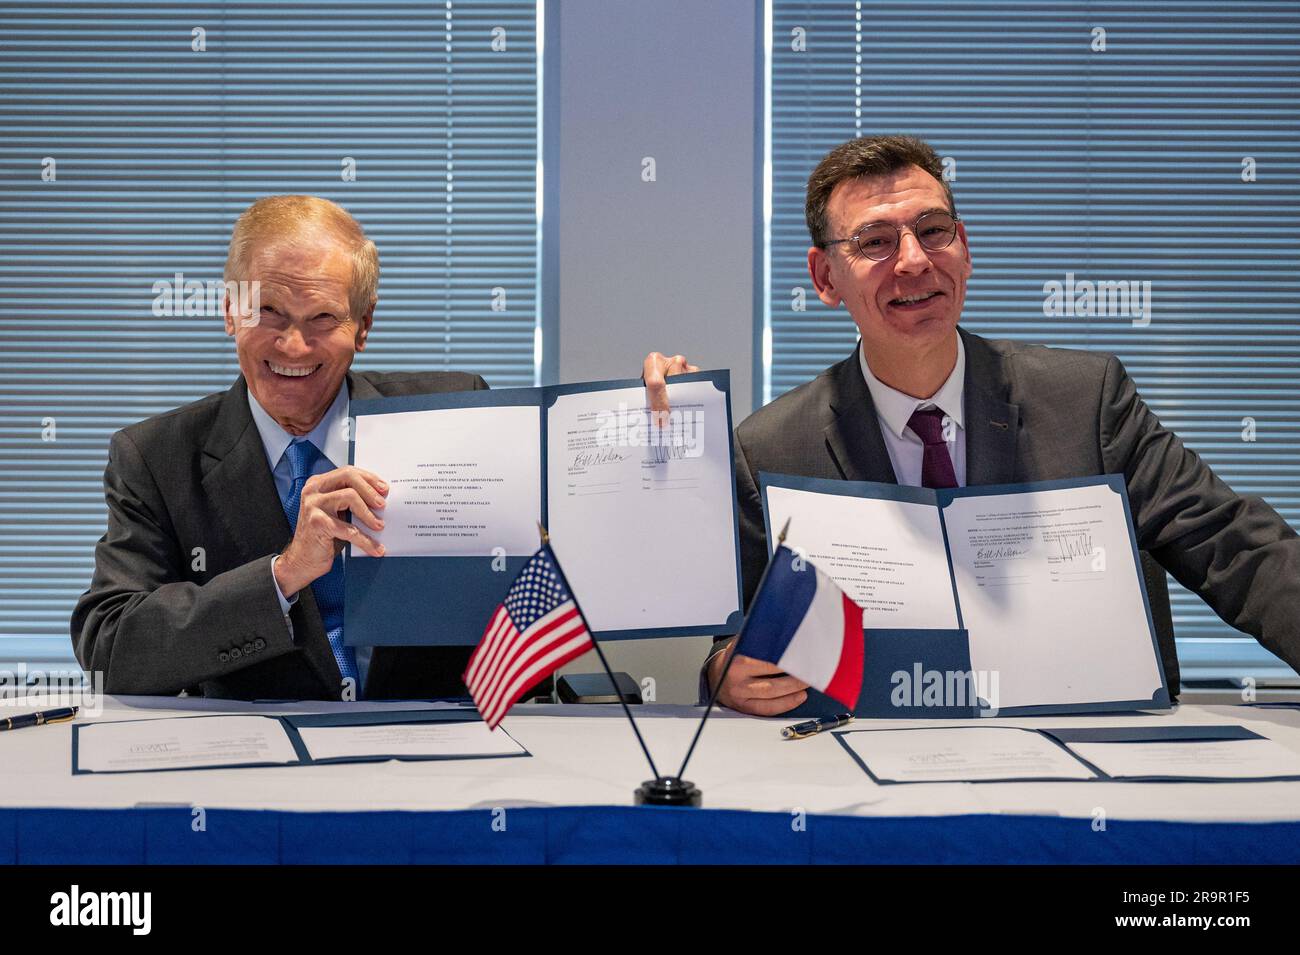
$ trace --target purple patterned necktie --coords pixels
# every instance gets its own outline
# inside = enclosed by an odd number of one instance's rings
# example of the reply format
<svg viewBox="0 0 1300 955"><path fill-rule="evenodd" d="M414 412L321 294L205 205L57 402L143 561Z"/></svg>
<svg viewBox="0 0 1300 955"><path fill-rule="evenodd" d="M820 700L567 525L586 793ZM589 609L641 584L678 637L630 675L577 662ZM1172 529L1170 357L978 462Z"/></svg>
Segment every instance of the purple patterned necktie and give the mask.
<svg viewBox="0 0 1300 955"><path fill-rule="evenodd" d="M939 409L917 410L911 416L907 425L921 438L924 446L922 468L922 486L928 488L954 488L958 486L950 454L943 433L943 422L947 416Z"/></svg>

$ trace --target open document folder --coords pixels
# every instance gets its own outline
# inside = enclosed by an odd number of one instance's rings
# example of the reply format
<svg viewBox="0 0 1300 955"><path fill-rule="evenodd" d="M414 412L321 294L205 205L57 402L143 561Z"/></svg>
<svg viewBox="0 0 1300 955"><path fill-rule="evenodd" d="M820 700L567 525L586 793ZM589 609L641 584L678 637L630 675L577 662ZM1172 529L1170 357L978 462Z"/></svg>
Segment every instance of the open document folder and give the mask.
<svg viewBox="0 0 1300 955"><path fill-rule="evenodd" d="M538 520L549 528L551 543L591 629L603 639L735 633L741 621L741 605L728 372L714 371L673 377L667 387L672 410L664 427L652 422L643 384L636 380L398 397L352 402L355 424L351 463L380 475L390 486L381 533L365 529L385 546L385 556L373 559L354 546L347 555L345 637L351 645L474 645L524 563L538 549Z"/></svg>
<svg viewBox="0 0 1300 955"><path fill-rule="evenodd" d="M111 773L301 765L319 763L492 758L530 755L507 732L492 733L474 710L388 710L351 713L301 714L283 716L252 714L173 717L74 724L72 753L73 773Z"/></svg>
<svg viewBox="0 0 1300 955"><path fill-rule="evenodd" d="M855 761L877 784L956 782L1064 781L1214 782L1300 779L1300 753L1245 727L1227 724L1203 726L1180 725L1170 726L1035 728L1007 726L972 726L842 731L833 735Z"/></svg>
<svg viewBox="0 0 1300 955"><path fill-rule="evenodd" d="M1123 478L1111 475L1029 484L935 490L908 486L801 478L763 473L759 480L769 532L791 519L789 542L863 607L867 639L864 696L881 697L880 687L866 685L873 673L872 630L881 634L883 654L895 667L913 638L919 651L936 633L969 643L957 657L967 662L981 689L982 707L1005 715L1169 707L1170 702L1142 576Z"/></svg>

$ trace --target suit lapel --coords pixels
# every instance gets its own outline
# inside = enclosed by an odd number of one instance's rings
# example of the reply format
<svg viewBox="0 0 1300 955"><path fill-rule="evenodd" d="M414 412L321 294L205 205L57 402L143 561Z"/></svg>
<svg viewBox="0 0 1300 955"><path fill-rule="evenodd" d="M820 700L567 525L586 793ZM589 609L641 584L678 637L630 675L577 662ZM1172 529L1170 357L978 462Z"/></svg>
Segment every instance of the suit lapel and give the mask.
<svg viewBox="0 0 1300 955"><path fill-rule="evenodd" d="M833 419L825 429L826 440L843 478L847 480L876 482L893 484L897 482L880 427L878 416L862 373L856 347L853 354L830 370L832 392L830 403Z"/></svg>
<svg viewBox="0 0 1300 955"><path fill-rule="evenodd" d="M358 399L362 400L383 397L380 393L363 373L354 373L348 372L347 377L350 399Z"/></svg>
<svg viewBox="0 0 1300 955"><path fill-rule="evenodd" d="M984 339L960 329L966 352L964 391L966 438L966 482L968 486L1010 483L1015 480L1016 454L1020 415L1019 406L1004 400L1010 386L1001 360ZM852 356L830 369L832 391L830 404L833 418L824 435L843 479L897 484L874 405L861 370L857 348Z"/></svg>
<svg viewBox="0 0 1300 955"><path fill-rule="evenodd" d="M349 400L348 417L347 421L348 451L347 457L343 461L335 462L338 467L346 466L352 461L356 422L351 405L351 401L381 398L383 396L364 374L349 372L346 376L346 387L348 388Z"/></svg>
<svg viewBox="0 0 1300 955"><path fill-rule="evenodd" d="M1020 407L1005 400L1009 385L1002 361L985 340L958 328L965 346L966 362L964 390L966 445L966 485L971 486L1011 483L1015 480L1016 455L1020 416Z"/></svg>
<svg viewBox="0 0 1300 955"><path fill-rule="evenodd" d="M260 436L249 409L246 383L242 377L226 393L212 429L204 446L204 466L203 487L225 526L229 536L245 560L250 561L284 547L291 537L290 529L277 493Z"/></svg>
<svg viewBox="0 0 1300 955"><path fill-rule="evenodd" d="M241 377L227 392L204 448L203 488L244 561L251 561L282 550L292 537L258 431L249 408L246 381ZM294 615L296 642L331 696L337 693L341 683L341 673L326 636L320 614L310 587L299 593Z"/></svg>

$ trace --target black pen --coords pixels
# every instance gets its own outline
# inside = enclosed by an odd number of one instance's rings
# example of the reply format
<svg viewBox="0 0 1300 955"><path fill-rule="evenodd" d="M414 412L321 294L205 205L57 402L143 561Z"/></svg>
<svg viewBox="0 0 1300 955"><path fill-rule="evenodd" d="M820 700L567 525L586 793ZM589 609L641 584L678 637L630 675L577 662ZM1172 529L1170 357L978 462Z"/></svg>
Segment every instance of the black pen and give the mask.
<svg viewBox="0 0 1300 955"><path fill-rule="evenodd" d="M10 718L0 718L0 731L11 730L27 727L72 720L80 708L74 705L73 707L63 708L26 714Z"/></svg>
<svg viewBox="0 0 1300 955"><path fill-rule="evenodd" d="M854 720L854 716L850 713L845 713L837 716L816 719L788 726L782 729L782 737L788 739L796 739L811 736L826 730L841 727Z"/></svg>

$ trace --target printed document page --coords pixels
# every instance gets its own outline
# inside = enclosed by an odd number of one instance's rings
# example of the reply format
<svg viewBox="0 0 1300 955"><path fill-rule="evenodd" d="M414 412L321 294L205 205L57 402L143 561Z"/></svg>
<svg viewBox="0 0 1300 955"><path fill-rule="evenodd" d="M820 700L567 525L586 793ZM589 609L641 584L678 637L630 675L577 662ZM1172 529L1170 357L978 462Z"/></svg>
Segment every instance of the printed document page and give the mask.
<svg viewBox="0 0 1300 955"><path fill-rule="evenodd" d="M354 519L363 531L385 546L385 556L492 556L498 547L508 556L530 555L539 545L537 522L541 516L540 410L535 406L487 406L362 415L355 419L354 465L375 473L390 485L386 506L379 514L386 526L378 532ZM351 545L350 557L368 557L358 546Z"/></svg>
<svg viewBox="0 0 1300 955"><path fill-rule="evenodd" d="M404 722L385 724L321 726L299 726L298 732L313 760L376 757L448 757L507 756L523 754L525 750L502 729L491 732L483 721Z"/></svg>
<svg viewBox="0 0 1300 955"><path fill-rule="evenodd" d="M1300 754L1271 739L1232 739L1220 740L1161 742L1069 742L1065 744L1075 753L1110 776L1117 778L1142 777L1146 776L1228 779L1245 779L1300 775Z"/></svg>
<svg viewBox="0 0 1300 955"><path fill-rule="evenodd" d="M1161 674L1143 599L1122 498L1106 485L956 498L943 511L963 621L969 632L972 668L999 674L999 707L1137 700L1149 700L1161 685Z"/></svg>
<svg viewBox="0 0 1300 955"><path fill-rule="evenodd" d="M79 727L78 734L77 769L86 772L119 772L185 769L267 763L285 764L296 763L299 759L281 722L275 718L253 715L233 715L89 723Z"/></svg>
<svg viewBox="0 0 1300 955"><path fill-rule="evenodd" d="M769 548L788 518L791 522L786 545L798 550L809 561L833 579L864 611L864 628L954 629L959 626L938 509L935 505L823 493L771 486L766 489L772 539Z"/></svg>
<svg viewBox="0 0 1300 955"><path fill-rule="evenodd" d="M1097 778L1096 774L1052 741L1038 732L1011 727L956 727L848 732L836 735L847 744L878 780L889 782L969 782L1016 779L1044 779L1083 780Z"/></svg>
<svg viewBox="0 0 1300 955"><path fill-rule="evenodd" d="M722 625L738 607L736 523L732 505L734 486L726 394L708 380L668 384L671 413L664 428L652 422L643 387L579 392L560 396L548 410L548 512L552 546L592 628L597 631Z"/></svg>

